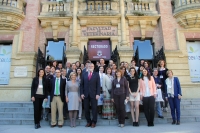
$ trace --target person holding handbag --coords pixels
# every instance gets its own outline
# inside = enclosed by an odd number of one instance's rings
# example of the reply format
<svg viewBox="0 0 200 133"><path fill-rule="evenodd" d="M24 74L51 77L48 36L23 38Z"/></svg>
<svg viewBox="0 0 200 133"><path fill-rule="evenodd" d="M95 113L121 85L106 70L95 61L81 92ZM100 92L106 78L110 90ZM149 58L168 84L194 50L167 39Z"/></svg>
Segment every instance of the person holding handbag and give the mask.
<svg viewBox="0 0 200 133"><path fill-rule="evenodd" d="M172 119L173 119L172 124L180 125L180 104L182 93L180 83L178 77L174 77L173 74L172 70L168 70L167 73L168 77L165 81L165 86L166 96L165 94L166 99L169 103L170 106Z"/></svg>
<svg viewBox="0 0 200 133"><path fill-rule="evenodd" d="M161 87L163 86L162 83L162 82L160 78L159 76L158 78L158 70L159 69L155 68L153 70L153 77L157 88L157 92L159 88L161 91ZM162 118L163 119L164 118L162 114L161 106L160 101L156 101L156 111L157 109L158 118Z"/></svg>
<svg viewBox="0 0 200 133"><path fill-rule="evenodd" d="M155 99L157 95L156 89L156 85L154 79L150 74L147 69L148 68L144 68L143 71L143 73L141 79L139 80L140 92L140 96L142 101L143 99L144 112L146 119L148 123L148 126L154 126L154 118L155 110L154 112Z"/></svg>
<svg viewBox="0 0 200 133"><path fill-rule="evenodd" d="M115 117L115 109L110 97L112 86L112 82L114 78L113 77L111 74L112 73L112 69L109 67L107 67L105 73L106 74L103 79L102 85L103 95L104 93L104 98L102 112L102 118L114 119Z"/></svg>
<svg viewBox="0 0 200 133"><path fill-rule="evenodd" d="M48 93L46 80L45 75L45 70L43 69L39 69L36 77L33 79L31 87L31 100L33 101L34 109L34 115L35 129L37 129L41 127L40 125L41 113L43 100L45 99L45 102L47 102Z"/></svg>
<svg viewBox="0 0 200 133"><path fill-rule="evenodd" d="M121 127L124 127L125 119L125 107L124 103L126 99L127 102L129 99L128 83L125 77L122 76L122 70L117 70L116 73L116 77L113 81L112 87L111 98L112 102L114 102L116 106L116 110L117 112L119 125L117 126Z"/></svg>

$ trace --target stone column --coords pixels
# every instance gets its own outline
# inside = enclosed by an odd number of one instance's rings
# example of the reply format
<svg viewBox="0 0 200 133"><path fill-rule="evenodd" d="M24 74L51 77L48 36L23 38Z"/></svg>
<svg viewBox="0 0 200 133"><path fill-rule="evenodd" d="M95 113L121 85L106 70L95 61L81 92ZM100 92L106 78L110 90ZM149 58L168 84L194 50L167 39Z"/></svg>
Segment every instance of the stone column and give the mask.
<svg viewBox="0 0 200 133"><path fill-rule="evenodd" d="M77 12L78 4L78 0L74 0L73 3L73 19L72 34L72 38L71 47L78 47L77 36Z"/></svg>
<svg viewBox="0 0 200 133"><path fill-rule="evenodd" d="M124 2L124 0L120 0L120 6L121 20L121 44L119 45L123 46L127 46L128 44L126 38L126 32L125 17L125 12L124 5L125 7Z"/></svg>

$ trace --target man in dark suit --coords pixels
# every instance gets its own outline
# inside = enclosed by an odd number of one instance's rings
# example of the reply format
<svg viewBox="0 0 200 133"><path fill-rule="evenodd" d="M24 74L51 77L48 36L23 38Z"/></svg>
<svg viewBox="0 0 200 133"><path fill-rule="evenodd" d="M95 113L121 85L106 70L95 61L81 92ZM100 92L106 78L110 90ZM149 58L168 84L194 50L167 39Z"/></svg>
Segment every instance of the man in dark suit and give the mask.
<svg viewBox="0 0 200 133"><path fill-rule="evenodd" d="M65 90L66 80L61 78L61 71L57 69L56 72L56 77L52 79L50 84L51 88L50 103L51 101L51 127L55 127L57 125L56 116L56 112L58 109L58 116L59 114L58 122L58 126L61 128L64 122L63 117L63 104L65 100Z"/></svg>
<svg viewBox="0 0 200 133"><path fill-rule="evenodd" d="M88 72L88 65L92 62L89 60L87 60L85 64L85 67L82 71L82 75L86 72Z"/></svg>
<svg viewBox="0 0 200 133"><path fill-rule="evenodd" d="M68 71L67 76L67 81L71 80L70 79L69 76L71 72L76 72L76 64L74 63L72 63L72 66L70 70Z"/></svg>
<svg viewBox="0 0 200 133"><path fill-rule="evenodd" d="M97 119L97 100L99 99L100 93L100 80L99 73L95 72L94 71L94 64L92 63L90 63L88 67L88 72L85 72L82 77L81 82L81 98L84 99L84 105L85 115L87 122L87 123L86 127L90 127L90 125L93 129L96 125ZM92 111L92 115L93 117L91 121L90 114L90 108L89 110L90 105L91 103Z"/></svg>
<svg viewBox="0 0 200 133"><path fill-rule="evenodd" d="M70 62L66 62L66 67L65 65L66 71L66 78L69 78L69 76L71 69L71 63Z"/></svg>
<svg viewBox="0 0 200 133"><path fill-rule="evenodd" d="M106 66L104 58L101 58L100 61L100 66L96 66L95 69L96 72L99 72L99 67L102 66L104 67L104 72L103 70L104 74L107 67L107 64Z"/></svg>

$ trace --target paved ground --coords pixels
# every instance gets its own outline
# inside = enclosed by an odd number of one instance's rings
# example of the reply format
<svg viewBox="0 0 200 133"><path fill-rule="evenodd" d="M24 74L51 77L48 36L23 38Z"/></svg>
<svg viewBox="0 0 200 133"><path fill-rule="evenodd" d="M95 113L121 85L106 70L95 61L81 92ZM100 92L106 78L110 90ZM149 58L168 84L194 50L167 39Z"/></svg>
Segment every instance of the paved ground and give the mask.
<svg viewBox="0 0 200 133"><path fill-rule="evenodd" d="M42 126L42 128L38 129L34 129L34 126L30 125L0 125L0 133L104 133L102 132L107 133L200 133L200 122L195 122L193 123L181 123L181 125L177 126L178 125L162 124L158 124L153 127L148 127L144 125L142 125L139 127L133 127L129 125L128 127L128 125L123 128L122 128L115 126L97 126L97 127L93 129L84 127L85 126L77 126L76 128L72 128L67 126L65 126L62 128L57 128L59 127L52 128L48 126Z"/></svg>

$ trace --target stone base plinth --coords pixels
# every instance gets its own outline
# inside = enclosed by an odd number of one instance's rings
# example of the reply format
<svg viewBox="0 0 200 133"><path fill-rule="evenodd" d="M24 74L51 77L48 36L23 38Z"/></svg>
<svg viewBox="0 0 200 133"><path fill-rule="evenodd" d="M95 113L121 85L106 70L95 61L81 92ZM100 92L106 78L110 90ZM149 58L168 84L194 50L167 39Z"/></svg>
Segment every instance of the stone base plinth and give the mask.
<svg viewBox="0 0 200 133"><path fill-rule="evenodd" d="M124 61L130 63L130 62L132 59L134 53L134 49L133 51L130 47L123 47L125 48L121 47L118 49L118 51L120 58L120 62Z"/></svg>
<svg viewBox="0 0 200 133"><path fill-rule="evenodd" d="M69 48L66 52L67 61L68 61L72 63L73 63L80 60L81 50L80 50L77 48Z"/></svg>

